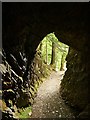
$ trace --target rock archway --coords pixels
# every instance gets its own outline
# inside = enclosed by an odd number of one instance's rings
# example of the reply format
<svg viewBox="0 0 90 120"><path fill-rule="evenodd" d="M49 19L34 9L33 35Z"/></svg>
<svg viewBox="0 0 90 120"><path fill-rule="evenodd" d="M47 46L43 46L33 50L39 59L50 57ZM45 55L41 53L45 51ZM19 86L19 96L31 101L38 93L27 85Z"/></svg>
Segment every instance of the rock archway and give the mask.
<svg viewBox="0 0 90 120"><path fill-rule="evenodd" d="M34 57L35 52L38 45L45 35L49 34L47 33L55 32L55 34L61 42L65 43L73 48L77 50L77 52L75 51L71 51L72 56L71 61L73 61L74 66L78 65L82 67L78 70L82 72L83 72L87 75L81 79L80 83L81 86L82 82L81 81L88 81L89 77L90 65L90 56L89 52L90 52L89 46L90 42L88 39L89 36L88 31L88 23L89 9L89 4L87 3L3 3L3 17L2 15L3 22L2 27L3 25L3 47L6 53L6 54L8 61L10 60L8 56L8 55L13 54L19 63L21 62L19 56L19 52L25 52L26 54L27 60L27 64L31 64L31 62ZM84 105L79 105L79 101L78 99L76 103L75 100L72 104L77 106L81 109L79 110L84 110L88 103L86 102L87 100L82 98L84 103ZM73 73L74 74L70 74L71 78L74 83L79 79L75 77L71 77L73 76L75 75L77 71L78 66ZM73 100L74 98L67 95L63 97L67 97L68 101ZM22 76L22 72L15 71L15 72L21 76ZM74 60L78 58L79 60L80 61L76 64ZM28 66L26 69L26 77L28 74ZM62 82L62 88L65 87L64 82ZM62 94L63 92L63 95L67 93L63 89ZM68 68L67 75L67 77L70 71L69 69ZM83 93L83 92L79 93L82 97ZM87 82L84 87L87 88ZM69 62L70 66L73 62ZM68 84L66 80L65 84ZM71 71L73 71L72 67ZM85 97L88 99L86 95ZM71 91L72 90L68 91L71 92ZM74 55L77 54L76 56ZM86 90L85 93L87 92Z"/></svg>

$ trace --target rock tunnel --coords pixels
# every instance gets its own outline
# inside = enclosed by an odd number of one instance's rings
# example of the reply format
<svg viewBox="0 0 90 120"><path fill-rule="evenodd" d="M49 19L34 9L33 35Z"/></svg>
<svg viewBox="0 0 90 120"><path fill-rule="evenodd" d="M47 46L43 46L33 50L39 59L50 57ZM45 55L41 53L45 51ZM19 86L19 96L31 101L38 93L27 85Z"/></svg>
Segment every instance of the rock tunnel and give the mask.
<svg viewBox="0 0 90 120"><path fill-rule="evenodd" d="M90 42L88 38L89 38L88 27L89 23L88 19L90 7L89 8L89 3L3 3L2 6L2 47L4 51L6 58L5 58L8 63L16 73L17 75L21 77L23 76L23 79L28 79L27 77L29 73L29 67L27 66L30 66L36 52L36 49L41 40L48 34L52 32L54 32L58 39L62 42L70 46L70 50L67 59L67 67L68 69L61 84L61 91L62 97L68 104L76 109L78 109L79 113L78 116L81 117L88 117L88 109L90 105L89 97L88 94L89 88L88 84L89 84L90 62L90 50L89 46ZM22 66L25 64L21 58L20 53L20 52L25 53L26 59L27 57L26 64L26 68L23 73L23 71ZM2 88L5 92L6 89L3 85ZM4 98L6 98L5 96L9 96L10 95L5 93ZM15 58L18 64L12 61L14 60ZM11 58L11 53L14 57L14 59L12 56ZM18 65L19 64L20 68Z"/></svg>

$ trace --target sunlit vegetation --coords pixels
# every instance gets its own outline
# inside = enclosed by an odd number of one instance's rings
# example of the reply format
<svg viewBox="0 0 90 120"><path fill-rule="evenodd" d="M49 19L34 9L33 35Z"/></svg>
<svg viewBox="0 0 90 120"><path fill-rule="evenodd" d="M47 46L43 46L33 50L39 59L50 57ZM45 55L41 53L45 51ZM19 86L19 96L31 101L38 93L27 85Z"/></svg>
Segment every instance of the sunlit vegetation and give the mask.
<svg viewBox="0 0 90 120"><path fill-rule="evenodd" d="M63 43L59 42L58 38L56 37L54 33L51 33L46 36L44 38L39 45L37 50L39 50L41 54L41 57L44 63L46 63L47 65L51 65L55 68L54 69L58 71L59 70L63 70L66 64L66 57L68 53L69 47L69 46Z"/></svg>
<svg viewBox="0 0 90 120"><path fill-rule="evenodd" d="M24 109L23 108L19 110L18 117L19 115L20 120L23 120L23 118L29 118L32 112L32 110L31 106L29 107L28 107Z"/></svg>

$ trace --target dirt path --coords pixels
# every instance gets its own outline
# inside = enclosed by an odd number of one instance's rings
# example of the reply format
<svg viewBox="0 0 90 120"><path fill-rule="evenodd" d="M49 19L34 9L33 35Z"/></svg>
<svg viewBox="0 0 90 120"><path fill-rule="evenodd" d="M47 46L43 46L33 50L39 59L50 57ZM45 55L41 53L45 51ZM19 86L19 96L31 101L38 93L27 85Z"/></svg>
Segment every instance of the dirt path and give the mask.
<svg viewBox="0 0 90 120"><path fill-rule="evenodd" d="M70 110L68 106L66 106L66 105L60 96L60 91L59 93L60 88L60 84L61 80L60 79L62 78L61 75L63 73L59 72L53 72L48 79L43 82L39 88L37 93L37 97L35 98L32 110L32 114L31 118L74 118L74 116L73 114Z"/></svg>

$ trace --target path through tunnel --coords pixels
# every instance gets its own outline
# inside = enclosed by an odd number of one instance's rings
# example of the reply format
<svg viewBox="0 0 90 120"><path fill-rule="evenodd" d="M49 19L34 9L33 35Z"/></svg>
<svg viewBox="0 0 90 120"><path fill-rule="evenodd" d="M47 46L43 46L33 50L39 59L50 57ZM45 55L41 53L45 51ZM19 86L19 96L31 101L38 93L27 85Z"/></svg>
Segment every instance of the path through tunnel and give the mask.
<svg viewBox="0 0 90 120"><path fill-rule="evenodd" d="M50 33L45 37L44 38L40 43L37 49L36 55L37 53L37 59L35 59L36 68L33 68L37 70L38 68L39 73L41 73L42 74L44 79L42 83L40 85L37 91L37 94L35 98L34 99L32 106L32 111L31 118L67 118L74 117L73 113L69 110L71 109L67 107L61 98L60 91L60 83L63 78L64 74L65 76L66 66L66 57L68 53L69 46L66 45L58 41L58 40L54 33ZM40 64L40 60L41 58L41 62ZM44 68L43 70L43 66L44 64ZM44 77L46 74L46 78ZM46 70L45 68L46 65Z"/></svg>
<svg viewBox="0 0 90 120"><path fill-rule="evenodd" d="M90 109L90 105L88 97L88 89L89 91L88 85L90 69L90 49L89 45L90 41L88 39L89 34L88 33L88 17L87 19L89 8L88 4L82 3L54 3L56 4L50 3L3 3L2 20L3 20L2 25L3 29L2 34L3 41L2 47L0 50L0 55L2 58L2 63L0 63L0 72L2 76L1 80L2 84L2 90L0 90L0 95L3 97L0 101L1 106L0 108L2 112L3 118L12 119L10 118L16 119L20 112L25 116L24 110L28 113L29 118L32 112L31 107L33 103L35 97L38 98L38 93L37 91L39 86L43 83L47 86L47 82L45 83L43 78L53 74L52 80L55 76L59 77L58 74L57 67L55 67L54 60L50 57L51 53L54 54L54 48L50 54L49 52L49 57L46 56L44 60L44 55L48 52L43 50L43 56L41 55L41 51L38 51L38 44L40 49L42 42L41 44L42 39L48 34L54 32L59 41L64 43L70 46L68 55L66 59L67 61L67 70L64 77L61 82L59 90L57 94L61 96L59 97L57 104L59 112L56 112L55 116L48 116L46 112L43 117L59 117L64 118L68 117L70 118L74 116L72 112L69 117L69 109L64 106L69 106L73 108L76 112L75 113L75 117L82 118L88 118L89 114L88 113L88 109ZM60 100L64 101L62 105L65 111L64 115L59 114L60 106L62 104L58 104ZM57 41L53 41L51 45L54 47L54 42L59 49ZM58 96L53 96L55 102L57 97ZM55 69L57 72L50 73ZM55 113L52 108L52 115ZM49 100L48 94L45 94ZM58 56L61 54L57 52ZM43 63L41 57L43 57ZM52 39L49 35L48 37ZM47 48L49 46L46 44ZM50 87L46 87L49 89ZM52 79L48 78L50 80ZM42 92L42 87L41 90ZM66 112L66 117L65 115Z"/></svg>

